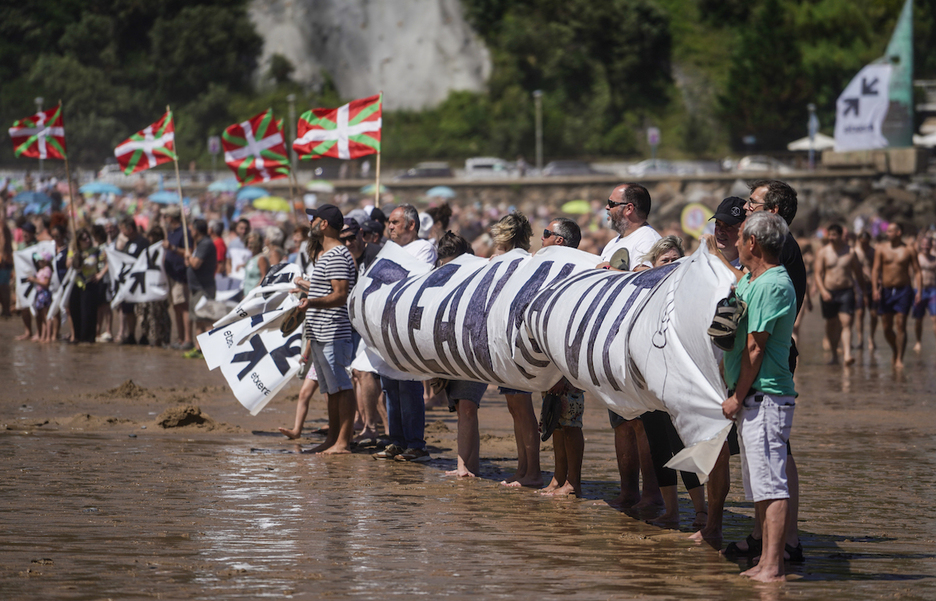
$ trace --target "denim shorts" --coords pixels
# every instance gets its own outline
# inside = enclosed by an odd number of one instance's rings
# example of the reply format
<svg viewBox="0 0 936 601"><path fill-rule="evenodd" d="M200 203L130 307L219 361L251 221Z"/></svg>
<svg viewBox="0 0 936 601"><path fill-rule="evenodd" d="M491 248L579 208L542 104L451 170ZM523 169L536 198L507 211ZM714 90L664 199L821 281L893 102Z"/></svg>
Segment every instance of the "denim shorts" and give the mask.
<svg viewBox="0 0 936 601"><path fill-rule="evenodd" d="M326 342L311 341L311 356L318 381L320 391L324 394L331 394L346 390L353 390L353 385L349 373L350 365L352 361L352 342L349 338Z"/></svg>
<svg viewBox="0 0 936 601"><path fill-rule="evenodd" d="M758 392L745 398L737 419L742 461L742 476L746 499L754 502L789 498L789 489L786 474L786 465L788 460L787 445L792 425L795 404L793 396L772 396Z"/></svg>

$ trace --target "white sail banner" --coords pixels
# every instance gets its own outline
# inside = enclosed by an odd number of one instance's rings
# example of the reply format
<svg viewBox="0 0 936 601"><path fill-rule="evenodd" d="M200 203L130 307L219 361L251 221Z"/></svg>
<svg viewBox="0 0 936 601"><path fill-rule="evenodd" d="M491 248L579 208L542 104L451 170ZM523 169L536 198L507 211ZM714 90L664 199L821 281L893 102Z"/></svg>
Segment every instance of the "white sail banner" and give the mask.
<svg viewBox="0 0 936 601"><path fill-rule="evenodd" d="M892 66L888 64L868 64L852 80L839 97L836 104L836 118L834 134L836 151L846 151L882 148L888 146L888 139L883 135L882 127L889 108L889 90Z"/></svg>

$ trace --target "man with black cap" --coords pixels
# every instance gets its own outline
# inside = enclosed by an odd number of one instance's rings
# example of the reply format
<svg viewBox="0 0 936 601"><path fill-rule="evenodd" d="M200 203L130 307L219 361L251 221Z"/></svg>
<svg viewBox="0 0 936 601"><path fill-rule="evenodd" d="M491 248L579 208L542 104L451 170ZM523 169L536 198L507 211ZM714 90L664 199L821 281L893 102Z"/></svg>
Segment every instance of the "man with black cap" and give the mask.
<svg viewBox="0 0 936 601"><path fill-rule="evenodd" d="M367 219L361 226L361 228L365 242L378 247L382 246L382 239L384 231L384 225L373 219Z"/></svg>
<svg viewBox="0 0 936 601"><path fill-rule="evenodd" d="M311 350L311 356L321 391L327 395L329 426L326 441L311 451L328 454L349 453L355 412L355 397L348 369L352 361L352 330L346 304L349 291L356 279L355 264L352 254L338 237L345 223L341 211L333 205L326 204L306 211L310 219L310 241L320 238L323 252L310 266L305 279L297 278L295 283L299 291L309 295L300 302L300 309L306 310L306 328ZM291 430L280 427L280 432L292 439L300 437L308 408L308 398L300 398L297 408L295 427Z"/></svg>

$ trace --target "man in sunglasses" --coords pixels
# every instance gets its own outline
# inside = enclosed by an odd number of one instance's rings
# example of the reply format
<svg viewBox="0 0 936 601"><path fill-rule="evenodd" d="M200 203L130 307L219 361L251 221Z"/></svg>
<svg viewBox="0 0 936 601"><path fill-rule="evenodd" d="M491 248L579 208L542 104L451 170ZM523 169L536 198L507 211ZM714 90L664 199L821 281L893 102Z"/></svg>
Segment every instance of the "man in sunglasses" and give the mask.
<svg viewBox="0 0 936 601"><path fill-rule="evenodd" d="M651 196L645 187L635 183L626 183L618 186L613 190L607 202L606 208L611 224L611 228L619 235L607 244L601 254L602 263L598 267L609 267L626 271L635 270L639 267L646 268L650 265L641 265L639 258L647 254L652 247L661 237L646 221L651 208ZM619 249L625 249L629 252L627 264L611 265L611 259Z"/></svg>

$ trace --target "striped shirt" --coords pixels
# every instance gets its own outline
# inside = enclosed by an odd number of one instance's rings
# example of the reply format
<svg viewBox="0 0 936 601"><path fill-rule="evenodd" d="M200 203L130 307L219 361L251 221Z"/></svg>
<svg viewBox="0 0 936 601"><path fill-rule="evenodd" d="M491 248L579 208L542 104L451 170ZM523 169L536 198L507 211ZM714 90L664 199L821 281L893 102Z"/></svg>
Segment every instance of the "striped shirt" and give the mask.
<svg viewBox="0 0 936 601"><path fill-rule="evenodd" d="M310 283L309 298L317 298L327 296L333 292L332 280L349 280L348 285L349 292L356 280L356 272L354 260L346 246L340 245L322 254L314 265L310 264L307 278ZM306 313L306 326L309 339L319 342L331 342L337 340L352 338L352 329L346 304L331 308L309 308Z"/></svg>

